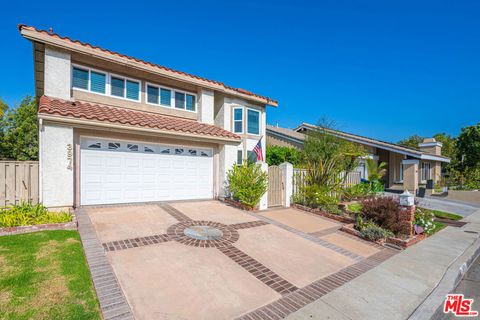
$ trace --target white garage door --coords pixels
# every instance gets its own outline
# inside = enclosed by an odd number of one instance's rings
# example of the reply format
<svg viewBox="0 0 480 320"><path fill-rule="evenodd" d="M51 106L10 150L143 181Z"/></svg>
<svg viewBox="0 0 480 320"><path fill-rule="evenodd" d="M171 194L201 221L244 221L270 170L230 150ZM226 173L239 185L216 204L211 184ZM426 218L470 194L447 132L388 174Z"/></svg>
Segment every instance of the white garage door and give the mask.
<svg viewBox="0 0 480 320"><path fill-rule="evenodd" d="M164 145L114 140L107 140L91 138L81 138L80 188L81 205L106 204L191 199L207 199L213 197L213 163L212 150L193 147Z"/></svg>

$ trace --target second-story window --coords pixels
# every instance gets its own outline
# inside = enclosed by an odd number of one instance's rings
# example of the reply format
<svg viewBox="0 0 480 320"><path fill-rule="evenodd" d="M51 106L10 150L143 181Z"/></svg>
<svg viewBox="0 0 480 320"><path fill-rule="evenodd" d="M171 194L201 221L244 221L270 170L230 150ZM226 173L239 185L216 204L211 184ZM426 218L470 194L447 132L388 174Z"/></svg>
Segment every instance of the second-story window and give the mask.
<svg viewBox="0 0 480 320"><path fill-rule="evenodd" d="M112 96L121 97L123 98L125 94L125 81L123 78L111 77L111 94Z"/></svg>
<svg viewBox="0 0 480 320"><path fill-rule="evenodd" d="M248 134L252 134L259 135L260 133L260 112L256 110L251 109L247 109L247 132Z"/></svg>
<svg viewBox="0 0 480 320"><path fill-rule="evenodd" d="M139 82L115 76L111 76L111 95L114 96L128 99L138 101L139 99L139 89L140 87Z"/></svg>
<svg viewBox="0 0 480 320"><path fill-rule="evenodd" d="M171 106L171 90L166 89L162 88L160 90L160 104L166 106Z"/></svg>
<svg viewBox="0 0 480 320"><path fill-rule="evenodd" d="M152 86L148 85L147 88L147 101L148 103L157 104L159 103L159 88Z"/></svg>
<svg viewBox="0 0 480 320"><path fill-rule="evenodd" d="M180 109L182 109L190 111L195 111L195 96L181 92L175 91L175 108Z"/></svg>
<svg viewBox="0 0 480 320"><path fill-rule="evenodd" d="M234 120L233 118L234 124L234 133L243 133L243 108L234 108L233 110L234 116Z"/></svg>
<svg viewBox="0 0 480 320"><path fill-rule="evenodd" d="M73 70L72 84L74 88L77 88L85 90L89 90L89 71L85 69L74 67Z"/></svg>
<svg viewBox="0 0 480 320"><path fill-rule="evenodd" d="M72 69L72 86L74 89L78 89L100 94L136 101L140 101L140 81L110 74L109 73L96 70L87 67L75 66Z"/></svg>
<svg viewBox="0 0 480 320"><path fill-rule="evenodd" d="M106 74L98 72L92 71L91 70L90 77L90 90L93 92L105 94L106 92Z"/></svg>

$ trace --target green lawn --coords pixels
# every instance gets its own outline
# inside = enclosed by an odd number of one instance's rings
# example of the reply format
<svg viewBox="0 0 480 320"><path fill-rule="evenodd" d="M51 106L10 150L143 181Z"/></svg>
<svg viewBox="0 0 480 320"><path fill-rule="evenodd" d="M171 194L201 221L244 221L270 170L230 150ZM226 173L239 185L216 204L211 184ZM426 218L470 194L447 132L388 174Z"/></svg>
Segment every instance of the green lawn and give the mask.
<svg viewBox="0 0 480 320"><path fill-rule="evenodd" d="M453 220L459 220L463 219L463 217L459 215L445 212L437 210L431 210L435 216L435 217L440 218L448 219Z"/></svg>
<svg viewBox="0 0 480 320"><path fill-rule="evenodd" d="M101 319L98 303L84 255L78 232L71 230L66 231L48 231L0 237L0 319Z"/></svg>

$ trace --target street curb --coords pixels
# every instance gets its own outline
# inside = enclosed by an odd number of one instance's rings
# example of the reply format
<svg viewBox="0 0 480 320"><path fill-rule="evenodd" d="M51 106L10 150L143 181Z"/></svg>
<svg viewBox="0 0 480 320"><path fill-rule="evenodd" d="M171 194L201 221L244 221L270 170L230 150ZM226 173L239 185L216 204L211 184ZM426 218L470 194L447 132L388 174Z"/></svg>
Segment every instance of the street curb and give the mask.
<svg viewBox="0 0 480 320"><path fill-rule="evenodd" d="M443 315L443 303L447 294L451 293L455 289L462 279L465 274L476 259L480 254L480 234L477 233L477 239L451 264L438 284L435 288L415 310L408 319L411 320L438 319Z"/></svg>

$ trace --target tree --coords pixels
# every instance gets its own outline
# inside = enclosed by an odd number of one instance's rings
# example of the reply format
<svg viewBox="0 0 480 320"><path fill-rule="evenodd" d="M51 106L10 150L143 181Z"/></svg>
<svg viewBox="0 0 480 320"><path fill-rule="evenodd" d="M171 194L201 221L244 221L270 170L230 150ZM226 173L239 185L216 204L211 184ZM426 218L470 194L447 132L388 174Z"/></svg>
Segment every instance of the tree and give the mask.
<svg viewBox="0 0 480 320"><path fill-rule="evenodd" d="M366 159L367 168L368 172L368 180L373 181L377 181L381 180L384 175L385 175L387 171L386 166L387 168L387 164L386 162L382 162L378 163L372 159Z"/></svg>
<svg viewBox="0 0 480 320"><path fill-rule="evenodd" d="M0 117L1 119L7 110L8 108L8 106L0 97Z"/></svg>
<svg viewBox="0 0 480 320"><path fill-rule="evenodd" d="M320 125L320 129L309 132L305 141L302 156L302 162L305 166L306 172L307 183L321 187L332 192L338 191L342 185L347 175L343 175L343 180L341 177L343 172L347 173L353 170L358 164L358 157L365 155L365 151L361 146L337 137L331 134L331 129Z"/></svg>
<svg viewBox="0 0 480 320"><path fill-rule="evenodd" d="M418 149L419 147L419 145L422 141L423 143L423 138L417 135L413 135L405 139L399 141L398 144L403 146Z"/></svg>
<svg viewBox="0 0 480 320"><path fill-rule="evenodd" d="M458 167L462 170L464 170L467 168L472 168L480 166L480 122L475 126L469 126L462 128L461 132L457 139L455 145L456 149L456 159L458 163Z"/></svg>
<svg viewBox="0 0 480 320"><path fill-rule="evenodd" d="M28 96L23 99L18 107L9 110L4 115L1 121L1 126L0 131L2 135L2 139L0 142L0 158L5 158L22 161L27 160L38 160L38 133L37 114L36 101L32 97Z"/></svg>
<svg viewBox="0 0 480 320"><path fill-rule="evenodd" d="M267 146L266 153L266 161L269 166L278 165L284 162L288 162L296 166L300 163L300 151L297 149L292 147L274 146Z"/></svg>

